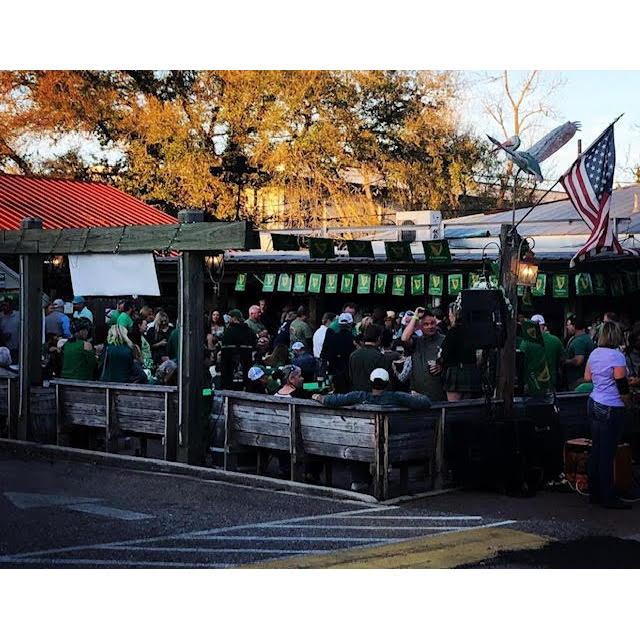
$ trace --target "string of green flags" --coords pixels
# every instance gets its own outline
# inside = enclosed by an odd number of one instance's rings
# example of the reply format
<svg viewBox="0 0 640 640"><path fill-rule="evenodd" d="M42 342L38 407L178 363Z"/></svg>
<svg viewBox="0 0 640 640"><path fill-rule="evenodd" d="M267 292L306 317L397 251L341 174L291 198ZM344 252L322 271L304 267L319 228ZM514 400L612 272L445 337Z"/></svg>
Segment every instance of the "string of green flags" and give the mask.
<svg viewBox="0 0 640 640"><path fill-rule="evenodd" d="M401 274L359 272L355 273L278 273L255 274L255 280L260 283L262 292L267 293L277 292L288 293L381 295L390 294L394 296L457 296L465 287L472 288L480 286L487 280L490 288L498 288L498 275L492 273L487 276L473 272ZM640 271L624 271L616 273L538 273L535 285L531 287L517 286L517 295L522 298L525 304L532 304L533 298L549 296L556 299L567 299L572 294L579 296L607 296L620 297L640 290ZM251 281L248 273L237 273L235 283L235 292L245 292Z"/></svg>

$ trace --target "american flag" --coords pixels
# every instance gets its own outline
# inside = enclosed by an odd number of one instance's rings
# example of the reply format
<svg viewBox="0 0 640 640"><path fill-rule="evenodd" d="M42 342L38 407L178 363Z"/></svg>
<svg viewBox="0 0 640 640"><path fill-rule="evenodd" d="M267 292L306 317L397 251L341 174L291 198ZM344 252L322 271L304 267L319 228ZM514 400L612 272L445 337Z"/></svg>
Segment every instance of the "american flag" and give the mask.
<svg viewBox="0 0 640 640"><path fill-rule="evenodd" d="M591 231L588 241L571 259L570 266L574 266L576 261L584 260L588 256L593 256L608 249L620 254L624 252L614 233L613 225L609 215L612 193L615 164L615 149L613 125L610 125L587 151L579 157L569 170L560 180L575 208Z"/></svg>

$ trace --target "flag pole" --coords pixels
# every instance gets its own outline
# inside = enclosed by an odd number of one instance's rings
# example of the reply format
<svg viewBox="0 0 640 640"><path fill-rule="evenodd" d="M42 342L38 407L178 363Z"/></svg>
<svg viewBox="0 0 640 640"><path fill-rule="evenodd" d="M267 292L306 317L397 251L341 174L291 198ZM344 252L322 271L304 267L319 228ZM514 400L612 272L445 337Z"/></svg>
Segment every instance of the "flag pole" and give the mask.
<svg viewBox="0 0 640 640"><path fill-rule="evenodd" d="M514 233L519 225L541 202L561 180L562 176L553 183L553 184L538 200L516 224L513 228ZM587 149L578 156L579 158L583 156L599 141L609 128L610 128L614 125L623 117L624 113L622 113L607 126L603 131L591 144Z"/></svg>

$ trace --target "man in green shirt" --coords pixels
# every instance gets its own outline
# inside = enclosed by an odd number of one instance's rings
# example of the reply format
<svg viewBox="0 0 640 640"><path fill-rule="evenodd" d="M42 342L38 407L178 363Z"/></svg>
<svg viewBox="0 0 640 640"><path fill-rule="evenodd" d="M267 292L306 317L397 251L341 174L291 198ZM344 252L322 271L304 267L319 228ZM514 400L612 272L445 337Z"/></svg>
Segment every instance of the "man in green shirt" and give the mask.
<svg viewBox="0 0 640 640"><path fill-rule="evenodd" d="M544 396L548 393L551 387L551 378L542 336L538 323L532 321L524 320L521 325L521 336L516 339L516 348L524 355L521 375L524 386L528 395L537 397Z"/></svg>
<svg viewBox="0 0 640 640"><path fill-rule="evenodd" d="M293 320L290 326L290 343L302 342L307 350L311 351L313 334L313 330L307 321L308 319L308 313L305 307L299 307L297 311L297 316L295 320Z"/></svg>
<svg viewBox="0 0 640 640"><path fill-rule="evenodd" d="M363 345L351 353L349 360L349 375L352 391L370 391L370 374L377 369L384 369L391 378L392 372L392 362L400 358L400 354L396 352L383 353L380 349L380 341L382 334L382 328L377 325L370 325L365 328Z"/></svg>
<svg viewBox="0 0 640 640"><path fill-rule="evenodd" d="M81 317L72 320L72 337L64 344L62 352L62 366L61 377L70 379L81 380L94 380L97 366L96 355L93 346L87 340L88 334L91 327L91 323L88 319Z"/></svg>
<svg viewBox="0 0 640 640"><path fill-rule="evenodd" d="M342 313L350 313L355 320L356 310L357 312L357 306L353 303L346 303L342 309ZM340 314L337 314L332 322L328 328L337 333L340 331L340 326L338 321ZM355 325L353 331L355 334Z"/></svg>
<svg viewBox="0 0 640 640"><path fill-rule="evenodd" d="M565 365L569 390L573 390L583 380L586 363L590 354L595 347L590 337L586 331L586 325L583 320L574 316L570 316L567 320L566 324L567 332L570 338L567 344Z"/></svg>
<svg viewBox="0 0 640 640"><path fill-rule="evenodd" d="M261 317L262 311L258 305L252 305L249 309L249 318L244 322L253 332L257 337L267 336L268 334L267 330L265 326L261 321Z"/></svg>
<svg viewBox="0 0 640 640"><path fill-rule="evenodd" d="M131 301L126 300L123 305L122 310L118 316L116 322L117 325L125 328L129 331L133 325L133 320L132 316L134 312L134 308Z"/></svg>
<svg viewBox="0 0 640 640"><path fill-rule="evenodd" d="M543 316L539 314L536 314L531 317L531 321L539 325L542 333L545 354L549 370L550 378L550 386L551 390L557 390L557 385L558 373L566 356L564 347L561 340L549 332L548 327Z"/></svg>

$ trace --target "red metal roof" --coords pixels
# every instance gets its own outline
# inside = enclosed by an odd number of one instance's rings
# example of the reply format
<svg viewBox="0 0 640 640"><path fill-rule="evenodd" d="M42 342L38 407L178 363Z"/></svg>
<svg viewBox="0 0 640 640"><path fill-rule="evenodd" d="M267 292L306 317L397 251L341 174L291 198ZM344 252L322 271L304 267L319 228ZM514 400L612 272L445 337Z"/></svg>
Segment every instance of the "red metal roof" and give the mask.
<svg viewBox="0 0 640 640"><path fill-rule="evenodd" d="M0 230L19 230L23 217L41 217L44 229L95 227L107 227L129 225L176 224L176 219L107 184L48 178L0 174Z"/></svg>

